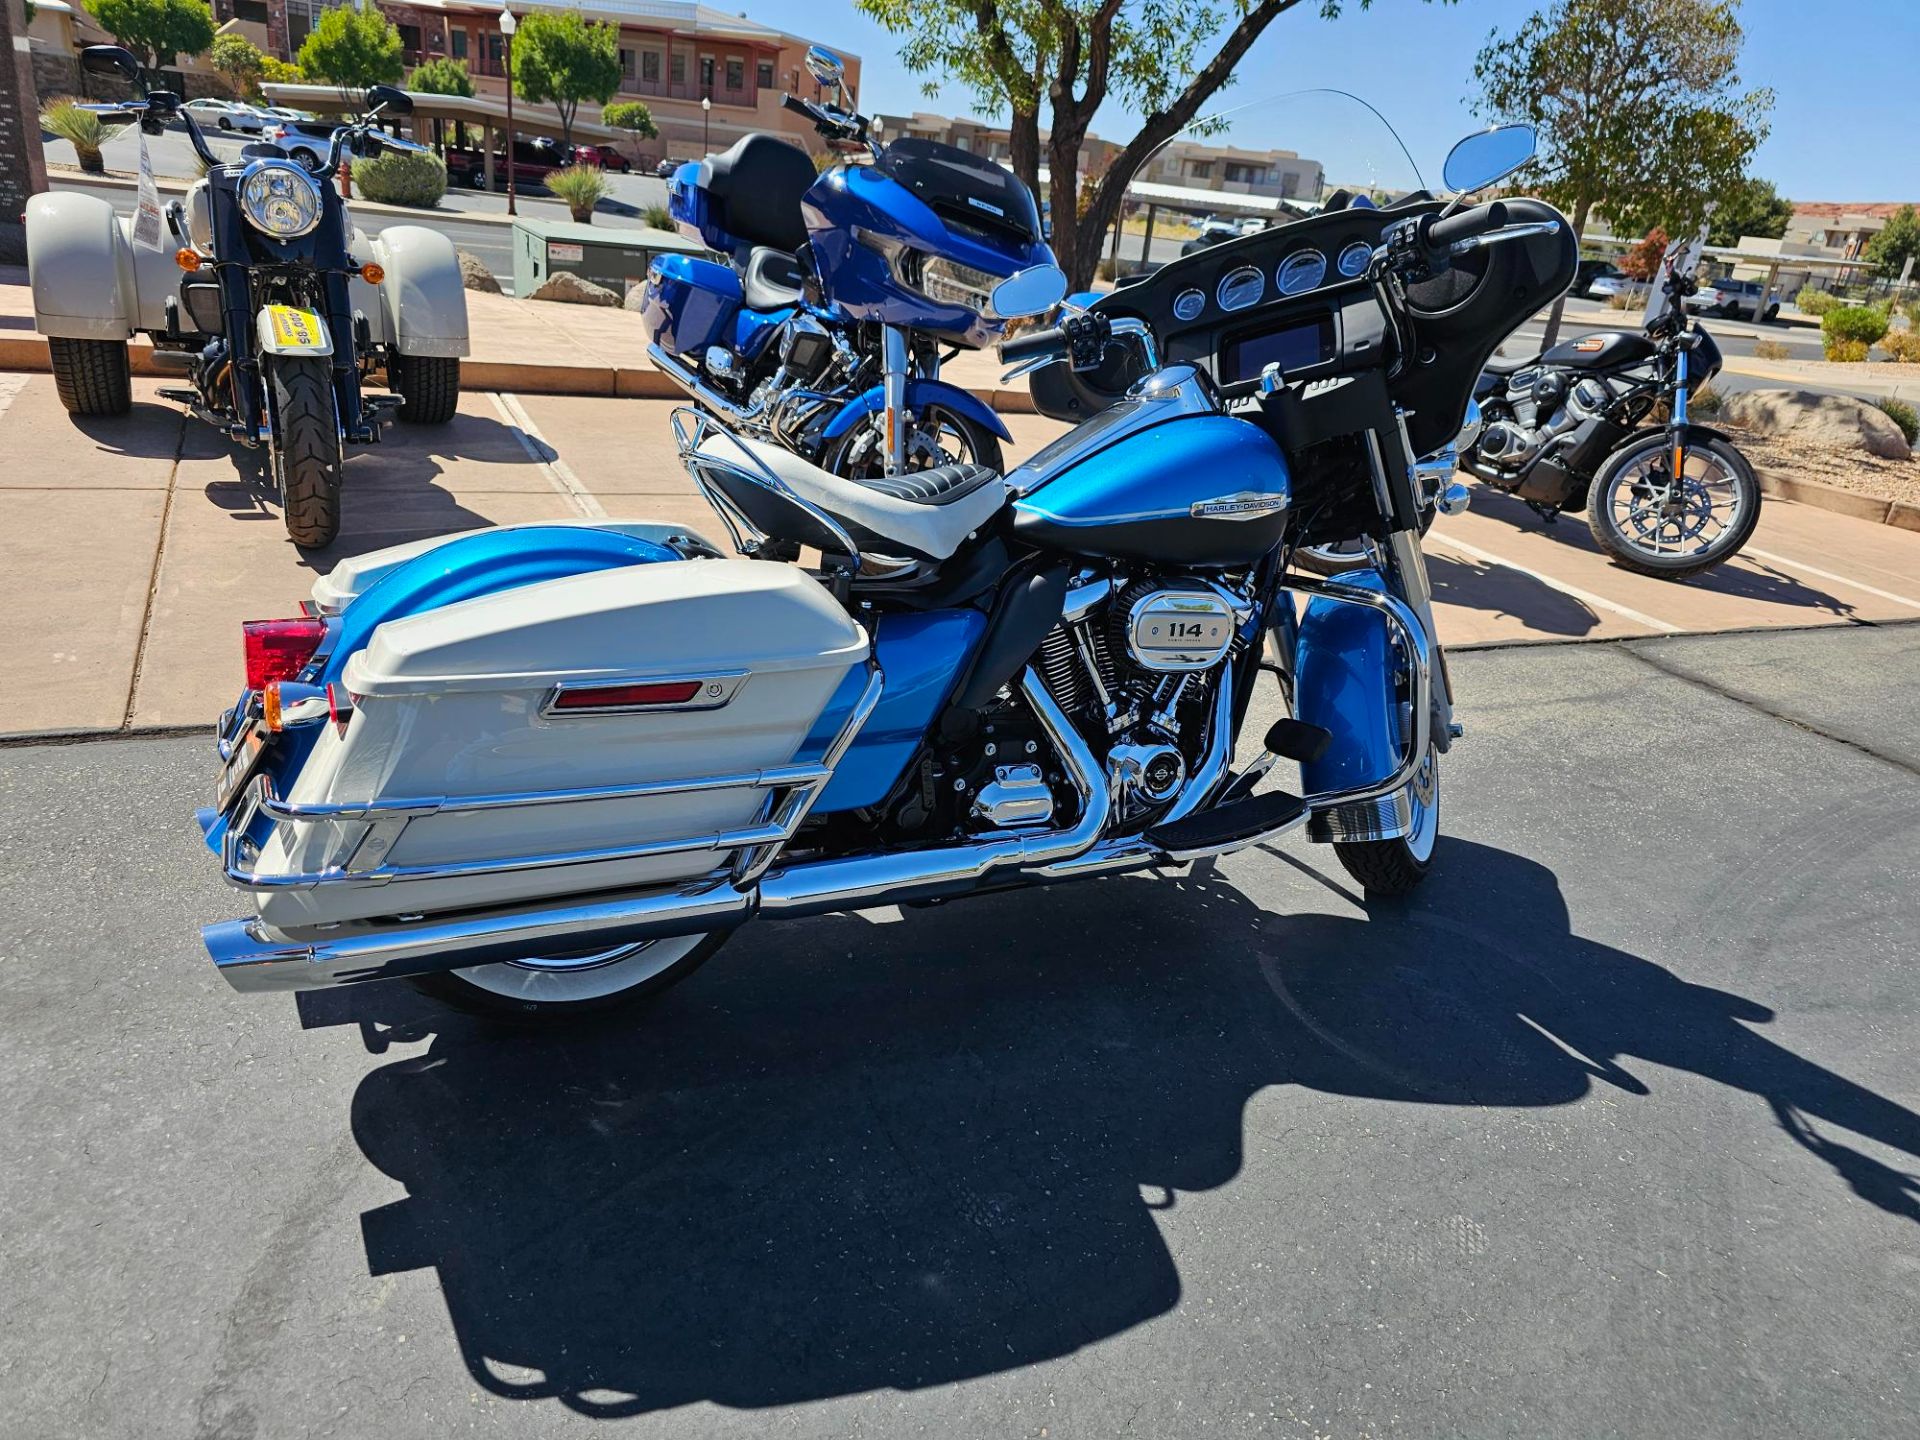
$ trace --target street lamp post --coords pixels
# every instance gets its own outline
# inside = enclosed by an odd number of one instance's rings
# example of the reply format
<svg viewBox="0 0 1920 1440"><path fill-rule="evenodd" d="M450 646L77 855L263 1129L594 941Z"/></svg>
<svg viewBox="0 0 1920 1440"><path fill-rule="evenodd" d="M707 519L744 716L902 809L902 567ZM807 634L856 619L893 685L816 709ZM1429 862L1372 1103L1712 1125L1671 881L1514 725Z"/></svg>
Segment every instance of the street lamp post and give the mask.
<svg viewBox="0 0 1920 1440"><path fill-rule="evenodd" d="M507 215L517 216L515 154L515 131L513 117L514 83L511 59L511 44L518 22L510 9L503 5L499 20L503 41L505 77L507 81L506 157L507 161Z"/></svg>
<svg viewBox="0 0 1920 1440"><path fill-rule="evenodd" d="M709 135L710 129L710 112L712 107L710 97L702 96L701 105L703 116L703 153L710 151Z"/></svg>

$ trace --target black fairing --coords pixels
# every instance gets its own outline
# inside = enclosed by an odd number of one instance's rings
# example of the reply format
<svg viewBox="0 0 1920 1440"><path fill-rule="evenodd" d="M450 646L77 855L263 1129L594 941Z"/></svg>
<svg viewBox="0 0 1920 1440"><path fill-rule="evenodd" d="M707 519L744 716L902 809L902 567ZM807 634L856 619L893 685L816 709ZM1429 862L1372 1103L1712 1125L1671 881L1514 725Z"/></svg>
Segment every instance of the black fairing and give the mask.
<svg viewBox="0 0 1920 1440"><path fill-rule="evenodd" d="M702 187L724 204L724 229L752 245L767 246L792 254L808 240L799 202L818 174L807 152L765 133L747 135L725 151L706 158Z"/></svg>
<svg viewBox="0 0 1920 1440"><path fill-rule="evenodd" d="M1695 344L1689 360L1689 386L1696 387L1706 383L1719 373L1723 365L1722 352L1705 327L1696 325L1694 330Z"/></svg>
<svg viewBox="0 0 1920 1440"><path fill-rule="evenodd" d="M1029 244L1041 239L1040 222L1031 193L1009 170L984 158L952 146L915 137L905 137L891 143L880 155L875 167L905 187L946 222L962 230L985 231L997 237L1009 236Z"/></svg>
<svg viewBox="0 0 1920 1440"><path fill-rule="evenodd" d="M1541 357L1542 363L1584 371L1623 368L1651 359L1656 352L1656 345L1641 330L1594 331L1556 346Z"/></svg>

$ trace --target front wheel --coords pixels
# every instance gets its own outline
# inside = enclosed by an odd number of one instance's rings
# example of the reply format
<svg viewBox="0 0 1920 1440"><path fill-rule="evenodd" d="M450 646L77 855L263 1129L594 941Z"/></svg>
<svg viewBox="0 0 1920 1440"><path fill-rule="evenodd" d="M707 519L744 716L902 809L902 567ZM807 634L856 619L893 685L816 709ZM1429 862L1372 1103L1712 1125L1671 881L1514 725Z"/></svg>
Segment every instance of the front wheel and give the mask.
<svg viewBox="0 0 1920 1440"><path fill-rule="evenodd" d="M126 414L131 406L129 347L124 340L103 340L54 336L48 337L49 355L59 400L70 414L93 417Z"/></svg>
<svg viewBox="0 0 1920 1440"><path fill-rule="evenodd" d="M406 356L395 350L388 360L389 384L402 401L397 418L403 422L421 424L442 424L451 421L457 409L460 384L460 362L458 357L426 356Z"/></svg>
<svg viewBox="0 0 1920 1440"><path fill-rule="evenodd" d="M414 983L422 991L464 1010L531 1021L560 1020L631 1005L651 998L687 977L723 945L731 932L654 940L581 955L539 958L477 966L418 977Z"/></svg>
<svg viewBox="0 0 1920 1440"><path fill-rule="evenodd" d="M999 438L983 425L964 415L934 404L916 413L905 460L909 471L930 469L953 463L975 463L998 472L1004 468ZM828 446L821 465L831 473L855 480L884 475L886 413L877 409Z"/></svg>
<svg viewBox="0 0 1920 1440"><path fill-rule="evenodd" d="M1430 869L1439 827L1439 755L1431 748L1409 787L1410 827L1408 835L1388 840L1336 842L1333 847L1338 861L1369 896L1392 899L1408 894L1422 882Z"/></svg>
<svg viewBox="0 0 1920 1440"><path fill-rule="evenodd" d="M1749 540L1758 522L1761 496L1757 478L1740 450L1715 436L1688 445L1683 476L1672 476L1671 437L1664 432L1649 434L1620 448L1603 463L1588 490L1588 520L1595 541L1614 563L1635 573L1679 580L1711 569L1737 553Z"/></svg>
<svg viewBox="0 0 1920 1440"><path fill-rule="evenodd" d="M267 361L270 395L269 445L274 478L280 492L285 523L290 537L303 549L328 546L337 536L340 523L340 493L344 458L330 363L323 359L275 357Z"/></svg>

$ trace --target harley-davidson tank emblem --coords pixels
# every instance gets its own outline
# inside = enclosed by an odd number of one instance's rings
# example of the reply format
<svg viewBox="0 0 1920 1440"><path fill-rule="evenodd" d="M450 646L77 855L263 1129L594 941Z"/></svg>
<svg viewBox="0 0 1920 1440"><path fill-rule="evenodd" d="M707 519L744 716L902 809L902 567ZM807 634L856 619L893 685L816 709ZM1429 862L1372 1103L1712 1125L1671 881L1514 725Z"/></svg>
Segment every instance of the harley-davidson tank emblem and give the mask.
<svg viewBox="0 0 1920 1440"><path fill-rule="evenodd" d="M1195 502L1190 506L1190 515L1195 518L1209 518L1244 521L1262 517L1285 509L1290 501L1288 495L1262 492L1240 492L1236 494Z"/></svg>

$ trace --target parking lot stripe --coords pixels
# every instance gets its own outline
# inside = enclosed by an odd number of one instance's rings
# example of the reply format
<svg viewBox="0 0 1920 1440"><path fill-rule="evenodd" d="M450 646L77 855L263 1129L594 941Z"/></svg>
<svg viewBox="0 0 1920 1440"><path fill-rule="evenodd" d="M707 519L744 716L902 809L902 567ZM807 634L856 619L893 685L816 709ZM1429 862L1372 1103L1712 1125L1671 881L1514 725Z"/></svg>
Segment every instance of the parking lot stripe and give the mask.
<svg viewBox="0 0 1920 1440"><path fill-rule="evenodd" d="M0 417L3 417L14 401L27 385L29 376L25 374L0 375Z"/></svg>
<svg viewBox="0 0 1920 1440"><path fill-rule="evenodd" d="M1844 585L1909 608L1920 610L1920 600L1911 598L1871 586L1845 576L1809 565L1769 551L1758 549L1749 545L1740 554L1759 558L1839 584Z"/></svg>
<svg viewBox="0 0 1920 1440"><path fill-rule="evenodd" d="M489 398L503 421L513 432L527 454L541 469L555 489L564 496L583 517L592 519L605 518L607 512L546 439L514 394L506 392L489 392Z"/></svg>
<svg viewBox="0 0 1920 1440"><path fill-rule="evenodd" d="M1590 606L1605 610L1627 620L1661 633L1676 634L1682 632L1682 627L1655 618L1517 563L1448 534L1434 533L1427 542L1459 550L1485 563L1518 571L1546 586Z"/></svg>

